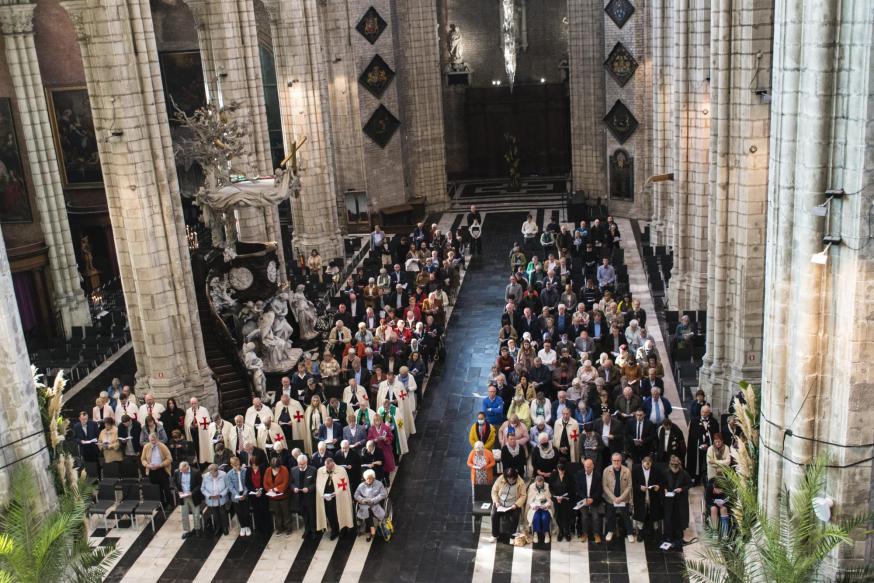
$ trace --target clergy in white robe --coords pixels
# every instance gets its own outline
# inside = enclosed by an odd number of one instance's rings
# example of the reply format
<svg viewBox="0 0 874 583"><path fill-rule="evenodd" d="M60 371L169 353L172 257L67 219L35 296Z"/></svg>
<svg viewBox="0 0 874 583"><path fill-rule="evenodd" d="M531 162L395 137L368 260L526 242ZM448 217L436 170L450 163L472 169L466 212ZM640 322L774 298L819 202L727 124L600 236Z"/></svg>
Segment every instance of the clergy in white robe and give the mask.
<svg viewBox="0 0 874 583"><path fill-rule="evenodd" d="M243 415L237 415L234 420L234 425L226 424L227 431L226 446L234 455L238 455L243 451L246 443L256 444L256 436L254 430L245 424Z"/></svg>
<svg viewBox="0 0 874 583"><path fill-rule="evenodd" d="M285 438L281 426L273 421L272 416L264 415L264 421L256 429L256 446L265 451L273 449L274 444L278 442L284 442Z"/></svg>
<svg viewBox="0 0 874 583"><path fill-rule="evenodd" d="M570 409L564 408L562 411L562 417L555 423L553 437L553 445L562 457L566 457L571 463L579 463L581 456L580 446L583 438L576 420L570 416Z"/></svg>
<svg viewBox="0 0 874 583"><path fill-rule="evenodd" d="M400 367L397 379L404 387L408 394L409 407L412 412L415 412L417 408L417 383L413 375L409 373L409 368L405 366Z"/></svg>
<svg viewBox="0 0 874 583"><path fill-rule="evenodd" d="M211 438L211 442L214 450L215 444L222 442L229 451L227 437L228 431L232 424L230 422L224 421L218 413L213 416L213 420L209 427L209 434Z"/></svg>
<svg viewBox="0 0 874 583"><path fill-rule="evenodd" d="M384 423L391 427L395 440L395 451L396 457L405 454L409 453L408 442L405 431L403 431L403 419L397 419L397 408L391 404L387 400L383 402L383 406L377 410L377 415L381 416Z"/></svg>
<svg viewBox="0 0 874 583"><path fill-rule="evenodd" d="M342 399L350 408L356 410L362 406L367 407L369 404L369 398L366 388L356 382L354 378L351 378L348 385L344 388Z"/></svg>
<svg viewBox="0 0 874 583"><path fill-rule="evenodd" d="M205 407L200 406L197 398L193 397L190 400L190 406L186 411L184 420L185 436L187 440L193 442L195 451L195 457L199 463L211 463L213 458L214 452L209 429L211 421L211 417L208 411Z"/></svg>
<svg viewBox="0 0 874 583"><path fill-rule="evenodd" d="M114 418L120 423L123 415L127 415L133 420L141 422L143 421L139 414L139 409L137 405L137 400L135 395L131 394L125 399L120 397L114 413Z"/></svg>
<svg viewBox="0 0 874 583"><path fill-rule="evenodd" d="M247 425L255 429L257 425L263 423L263 419L268 416L273 417L272 412L270 408L262 403L261 399L256 396L253 400L253 404L247 410L245 416L245 421Z"/></svg>
<svg viewBox="0 0 874 583"><path fill-rule="evenodd" d="M296 400L291 398L288 394L282 393L279 402L275 405L274 412L274 419L282 429L287 441L294 440L306 441L307 434L305 420L304 411L300 403Z"/></svg>
<svg viewBox="0 0 874 583"><path fill-rule="evenodd" d="M305 427L307 434L304 440L304 451L310 457L315 449L315 445L318 441L318 435L320 427L324 422L328 415L327 408L321 403L321 399L315 394L311 400L310 404L305 411Z"/></svg>
<svg viewBox="0 0 874 583"><path fill-rule="evenodd" d="M410 406L409 394L403 386L395 377L392 373L388 373L386 380L380 383L376 402L382 404L387 399L397 406L399 421L403 419L403 426L402 428L408 437L416 433L413 411Z"/></svg>
<svg viewBox="0 0 874 583"><path fill-rule="evenodd" d="M165 411L164 405L156 402L153 393L147 393L143 404L138 408L138 420L141 423L145 423L146 417L150 416L159 422L161 414Z"/></svg>
<svg viewBox="0 0 874 583"><path fill-rule="evenodd" d="M318 469L316 479L316 531L324 531L330 524L331 530L331 540L336 539L341 529L354 527L352 496L352 485L345 469L336 465L332 458L325 458L325 465Z"/></svg>

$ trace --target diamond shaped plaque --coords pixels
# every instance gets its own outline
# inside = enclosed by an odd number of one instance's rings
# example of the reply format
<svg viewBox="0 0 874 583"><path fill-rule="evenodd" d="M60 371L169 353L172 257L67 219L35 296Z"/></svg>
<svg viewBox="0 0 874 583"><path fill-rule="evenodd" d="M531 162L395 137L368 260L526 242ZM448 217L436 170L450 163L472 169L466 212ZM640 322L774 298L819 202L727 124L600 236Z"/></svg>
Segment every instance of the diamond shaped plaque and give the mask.
<svg viewBox="0 0 874 583"><path fill-rule="evenodd" d="M607 70L620 86L624 87L633 76L638 66L637 62L631 54L621 42L617 42L604 64Z"/></svg>
<svg viewBox="0 0 874 583"><path fill-rule="evenodd" d="M365 69L359 78L359 82L372 94L378 99L382 96L395 76L395 72L391 69L379 55L375 55L369 64Z"/></svg>
<svg viewBox="0 0 874 583"><path fill-rule="evenodd" d="M631 4L630 0L610 0L605 9L607 13L616 25L620 29L625 25L635 11L635 7Z"/></svg>
<svg viewBox="0 0 874 583"><path fill-rule="evenodd" d="M385 148L400 125L400 121L383 105L380 105L370 118L363 128L364 133L382 148Z"/></svg>
<svg viewBox="0 0 874 583"><path fill-rule="evenodd" d="M609 130L620 144L624 144L631 135L635 132L638 127L639 123L630 111L621 100L617 100L604 119Z"/></svg>
<svg viewBox="0 0 874 583"><path fill-rule="evenodd" d="M372 5L366 12L356 26L356 30L372 45L375 43L387 27L387 23Z"/></svg>

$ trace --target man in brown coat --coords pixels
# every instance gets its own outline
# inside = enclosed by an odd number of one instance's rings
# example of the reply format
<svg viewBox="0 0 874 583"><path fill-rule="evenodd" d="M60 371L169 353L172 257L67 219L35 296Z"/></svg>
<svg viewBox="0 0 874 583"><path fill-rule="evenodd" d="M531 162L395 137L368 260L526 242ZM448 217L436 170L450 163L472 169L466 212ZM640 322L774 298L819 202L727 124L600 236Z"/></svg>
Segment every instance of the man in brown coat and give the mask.
<svg viewBox="0 0 874 583"><path fill-rule="evenodd" d="M165 503L171 503L172 499L169 480L171 474L172 458L171 454L168 448L158 440L156 433L149 434L149 441L145 445L141 453L141 462L144 468L144 472L148 476L150 483L158 485L160 487Z"/></svg>
<svg viewBox="0 0 874 583"><path fill-rule="evenodd" d="M632 499L632 480L631 471L622 464L622 454L614 453L611 457L611 465L604 469L602 481L603 489L603 496L605 503L607 542L612 541L616 528L616 520L617 514L622 519L629 542L634 542L633 527L629 512Z"/></svg>

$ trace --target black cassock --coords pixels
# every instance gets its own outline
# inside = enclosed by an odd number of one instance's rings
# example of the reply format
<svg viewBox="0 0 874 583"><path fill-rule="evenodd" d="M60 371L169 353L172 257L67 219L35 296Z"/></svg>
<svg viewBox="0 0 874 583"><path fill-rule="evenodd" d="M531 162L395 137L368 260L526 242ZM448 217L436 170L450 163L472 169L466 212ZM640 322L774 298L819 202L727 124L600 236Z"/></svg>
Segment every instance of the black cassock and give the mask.
<svg viewBox="0 0 874 583"><path fill-rule="evenodd" d="M641 522L654 522L662 520L663 514L662 501L664 485L664 476L654 465L650 468L649 479L646 481L642 464L637 464L632 469L633 520ZM646 492L640 490L641 485L653 486L658 484L659 490L650 489ZM649 494L649 503L647 506L647 494Z"/></svg>
<svg viewBox="0 0 874 583"><path fill-rule="evenodd" d="M335 463L342 466L346 469L353 492L361 482L361 462L359 456L354 450L350 449L348 455L343 453L342 449L333 454ZM351 465L351 469L346 467Z"/></svg>
<svg viewBox="0 0 874 583"><path fill-rule="evenodd" d="M689 514L688 491L691 485L691 480L687 472L681 469L677 472L668 471L664 483L664 493L666 494L678 488L682 488L682 492L676 494L672 497L663 496L664 511L664 535L669 540L682 540L683 533L689 522Z"/></svg>
<svg viewBox="0 0 874 583"><path fill-rule="evenodd" d="M702 445L709 447L712 443L713 437L719 430L718 423L712 416L699 418L691 424L687 446L686 469L693 480L706 479L706 448L702 449Z"/></svg>

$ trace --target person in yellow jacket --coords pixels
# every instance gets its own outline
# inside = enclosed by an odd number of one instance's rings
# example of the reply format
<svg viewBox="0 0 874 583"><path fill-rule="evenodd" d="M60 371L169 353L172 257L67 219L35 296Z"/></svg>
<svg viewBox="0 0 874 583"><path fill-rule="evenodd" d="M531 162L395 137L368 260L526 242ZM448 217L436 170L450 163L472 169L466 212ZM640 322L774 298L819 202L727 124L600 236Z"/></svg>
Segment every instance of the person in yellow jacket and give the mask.
<svg viewBox="0 0 874 583"><path fill-rule="evenodd" d="M475 423L471 427L469 433L469 441L472 448L478 441L483 443L486 450L493 450L497 433L497 429L486 421L485 413L480 412Z"/></svg>

